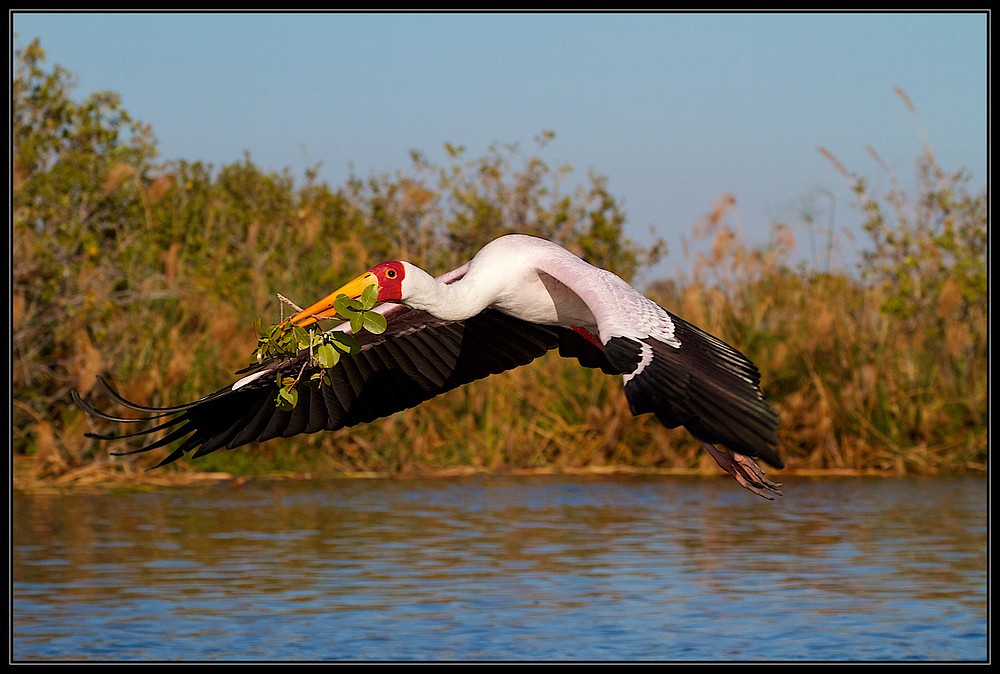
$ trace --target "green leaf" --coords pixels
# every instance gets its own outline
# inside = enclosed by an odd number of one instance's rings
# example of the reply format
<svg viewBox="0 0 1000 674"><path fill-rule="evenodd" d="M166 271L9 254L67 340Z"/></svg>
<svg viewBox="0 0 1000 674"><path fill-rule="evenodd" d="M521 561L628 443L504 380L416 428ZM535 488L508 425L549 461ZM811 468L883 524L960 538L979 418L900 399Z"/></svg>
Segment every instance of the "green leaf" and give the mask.
<svg viewBox="0 0 1000 674"><path fill-rule="evenodd" d="M315 358L322 368L332 368L339 362L340 356L340 352L331 345L329 344L323 344L315 350Z"/></svg>
<svg viewBox="0 0 1000 674"><path fill-rule="evenodd" d="M363 327L371 333L376 335L384 333L387 328L387 320L383 315L375 312L366 311L362 315L362 319Z"/></svg>
<svg viewBox="0 0 1000 674"><path fill-rule="evenodd" d="M331 381L325 371L321 370L313 373L309 378L307 383L317 389L322 384L331 385Z"/></svg>
<svg viewBox="0 0 1000 674"><path fill-rule="evenodd" d="M350 298L345 295L339 295L334 302L334 310L342 317L349 319L355 314L363 310L361 303L358 300Z"/></svg>
<svg viewBox="0 0 1000 674"><path fill-rule="evenodd" d="M299 326L293 326L292 331L295 342L299 349L307 349L310 345L310 336L309 331Z"/></svg>
<svg viewBox="0 0 1000 674"><path fill-rule="evenodd" d="M369 310L374 307L377 302L379 289L378 285L372 285L365 288L360 297L361 308L364 310Z"/></svg>
<svg viewBox="0 0 1000 674"><path fill-rule="evenodd" d="M332 344L342 351L353 354L360 352L360 344L354 336L343 332L335 331L324 336L330 341L328 342Z"/></svg>
<svg viewBox="0 0 1000 674"><path fill-rule="evenodd" d="M296 406L298 398L298 390L291 386L286 386L279 389L277 400L277 406L284 411L290 411Z"/></svg>
<svg viewBox="0 0 1000 674"><path fill-rule="evenodd" d="M281 333L275 342L281 354L291 354L294 350L294 332L290 331Z"/></svg>

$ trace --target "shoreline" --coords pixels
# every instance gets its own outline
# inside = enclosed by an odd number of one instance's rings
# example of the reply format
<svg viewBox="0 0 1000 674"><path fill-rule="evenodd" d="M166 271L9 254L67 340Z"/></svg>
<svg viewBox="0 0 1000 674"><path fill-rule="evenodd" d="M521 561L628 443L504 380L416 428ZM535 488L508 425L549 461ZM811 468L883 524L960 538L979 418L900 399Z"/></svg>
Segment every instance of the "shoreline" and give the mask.
<svg viewBox="0 0 1000 674"><path fill-rule="evenodd" d="M472 466L453 466L447 468L400 472L354 472L319 474L279 471L249 475L224 472L171 471L167 472L124 470L112 464L97 462L67 471L59 475L40 477L34 474L34 457L15 457L11 489L28 492L165 488L227 484L241 485L251 481L361 479L389 479L404 480L449 478L479 475L516 476L589 476L610 475L699 477L726 476L722 470L676 469L651 469L617 466L518 468L490 469ZM922 473L876 470L787 468L779 472L775 471L767 473L776 480L788 477L950 477L954 475L981 474L985 479L986 471L966 471L959 473Z"/></svg>

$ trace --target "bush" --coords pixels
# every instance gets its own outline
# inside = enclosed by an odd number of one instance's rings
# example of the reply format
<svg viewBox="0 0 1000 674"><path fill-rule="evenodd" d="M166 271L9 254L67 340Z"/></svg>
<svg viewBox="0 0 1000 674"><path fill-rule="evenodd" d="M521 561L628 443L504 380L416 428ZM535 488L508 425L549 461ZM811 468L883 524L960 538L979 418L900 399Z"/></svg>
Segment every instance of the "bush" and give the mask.
<svg viewBox="0 0 1000 674"><path fill-rule="evenodd" d="M435 166L416 150L406 172L351 179L336 189L317 181L318 167L310 169L299 187L288 173L267 173L249 158L217 169L194 160L158 164L151 128L131 119L114 93L96 93L79 103L69 97L73 80L63 68L43 69L44 54L37 41L17 52L12 92L13 185L12 324L13 447L15 454L35 454L38 475L52 476L106 460L106 449L83 437L91 422L68 399L71 388L91 397L96 375L109 376L125 397L156 407L187 402L231 383L232 372L247 364L256 345L253 320L278 316L277 291L305 305L376 262L403 257L436 273L455 267L501 233L524 232L554 240L628 279L663 253L661 243L645 250L624 238L625 214L602 176L592 173L582 187L564 192L570 167L551 168L515 145L494 145L484 157L465 161L463 148L447 144L449 166ZM918 161L919 193L910 196L896 186L882 196L824 151L853 185L872 243L858 274L787 266L795 241L789 226L776 223L768 245L747 249L733 223L735 197L723 195L699 225L701 234L714 236L711 252L697 261L693 278L655 284L650 295L665 307L733 344L758 364L764 389L782 414L782 453L794 470L985 471L988 432L986 194L968 195L966 175L942 172L929 149ZM633 421L619 381L550 354L532 366L489 378L372 424L209 455L195 464L201 470L330 472L427 470L458 464L482 468L571 468L608 465L679 471L713 466L686 431L663 429L650 415ZM541 150L554 136L547 131L536 139Z"/></svg>
<svg viewBox="0 0 1000 674"><path fill-rule="evenodd" d="M247 364L256 342L252 327L255 317L277 315L276 291L306 304L377 261L404 257L437 273L465 261L484 243L506 232L525 232L551 238L626 277L661 254L659 245L648 251L623 238L624 214L602 176L591 174L589 186L563 195L559 183L572 169L551 170L539 157L524 158L516 145L494 146L486 157L462 163L463 149L447 145L452 165L438 168L414 151L410 171L351 179L339 189L317 181L318 166L309 170L300 188L288 173L265 173L249 159L216 169L198 162L154 163L157 148L149 127L131 119L114 93L96 93L80 104L71 99L72 78L59 65L45 72L43 51L37 41L18 53L13 93L14 183L13 253L14 451L19 454L39 452L65 470L105 454L82 436L88 421L68 402L70 388L89 394L99 373L112 378L126 397L157 406L191 400L230 383L233 371ZM542 147L554 137L547 131L537 139Z"/></svg>

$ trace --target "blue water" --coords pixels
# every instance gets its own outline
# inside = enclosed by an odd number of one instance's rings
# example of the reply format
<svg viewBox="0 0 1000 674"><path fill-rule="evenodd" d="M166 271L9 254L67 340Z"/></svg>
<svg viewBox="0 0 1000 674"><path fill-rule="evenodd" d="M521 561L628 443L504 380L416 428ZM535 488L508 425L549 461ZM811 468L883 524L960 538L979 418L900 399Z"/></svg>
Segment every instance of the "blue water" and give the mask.
<svg viewBox="0 0 1000 674"><path fill-rule="evenodd" d="M477 476L421 480L257 481L129 494L13 494L13 660L65 660L892 660L986 660L987 652L987 488L985 479L785 479L785 498L767 503L722 478Z"/></svg>

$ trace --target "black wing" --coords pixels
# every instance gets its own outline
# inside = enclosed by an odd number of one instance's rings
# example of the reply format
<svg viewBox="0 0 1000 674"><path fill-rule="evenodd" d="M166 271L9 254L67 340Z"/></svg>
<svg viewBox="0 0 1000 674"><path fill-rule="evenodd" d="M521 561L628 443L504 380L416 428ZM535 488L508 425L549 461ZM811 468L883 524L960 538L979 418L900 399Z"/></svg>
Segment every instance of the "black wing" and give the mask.
<svg viewBox="0 0 1000 674"><path fill-rule="evenodd" d="M731 346L668 312L674 324L674 334L681 344L678 349L653 338L638 340L621 337L612 338L605 346L606 357L626 374L636 370L642 356L643 343L652 350L652 360L625 384L625 392L633 415L653 412L666 427L673 428L683 424L696 438L712 444L721 443L731 450L753 458L759 458L778 468L784 468L784 462L771 447L780 444L776 434L779 420L777 412L767 403L759 386L760 374L751 361Z"/></svg>
<svg viewBox="0 0 1000 674"><path fill-rule="evenodd" d="M303 352L296 358L265 365L266 373L237 389L225 388L190 404L164 408L144 407L123 399L101 379L99 383L110 399L124 407L150 415L132 420L99 412L73 392L73 400L91 415L112 421L128 423L167 419L151 428L121 436L88 434L102 440L139 437L167 429L163 438L126 454L149 451L183 440L157 467L167 464L193 450L193 459L222 448L231 449L253 442L347 427L368 422L414 406L466 383L521 366L557 347L563 356L577 358L584 366L598 368L612 374L621 372L610 364L602 351L570 329L528 323L491 309L464 321L442 321L420 311L409 310L393 317L385 334L362 333L356 336L363 346L358 354L343 354L338 365L325 371L331 383L316 388L300 383L298 401L294 409L286 412L276 407L276 372L297 377L309 356ZM320 369L306 365L301 382Z"/></svg>

